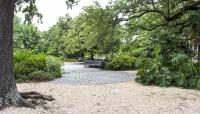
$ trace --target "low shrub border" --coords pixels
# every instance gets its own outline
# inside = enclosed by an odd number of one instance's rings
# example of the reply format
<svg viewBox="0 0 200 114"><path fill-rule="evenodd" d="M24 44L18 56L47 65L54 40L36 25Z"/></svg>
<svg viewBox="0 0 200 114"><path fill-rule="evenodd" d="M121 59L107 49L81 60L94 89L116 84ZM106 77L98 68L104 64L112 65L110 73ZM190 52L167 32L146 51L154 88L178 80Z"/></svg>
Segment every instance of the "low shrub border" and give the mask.
<svg viewBox="0 0 200 114"><path fill-rule="evenodd" d="M58 58L41 53L37 54L32 51L28 50L16 50L14 53L14 75L17 82L43 81L46 81L51 80L56 78L61 77L61 72L62 74L61 68L62 62Z"/></svg>

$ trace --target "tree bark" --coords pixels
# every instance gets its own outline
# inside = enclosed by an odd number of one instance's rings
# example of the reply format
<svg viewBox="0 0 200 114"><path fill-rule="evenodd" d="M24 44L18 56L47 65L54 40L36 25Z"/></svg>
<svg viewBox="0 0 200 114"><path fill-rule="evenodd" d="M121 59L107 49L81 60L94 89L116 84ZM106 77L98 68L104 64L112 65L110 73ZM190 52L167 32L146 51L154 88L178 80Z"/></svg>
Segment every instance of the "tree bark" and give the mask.
<svg viewBox="0 0 200 114"><path fill-rule="evenodd" d="M31 92L25 93L20 94L17 89L16 83L14 78L13 67L13 61L12 63L13 57L13 23L15 4L16 0L0 0L0 110L5 107L13 106L20 107L24 107L35 108L35 105L40 104L35 101L38 99L51 101L54 100L52 96L43 95L39 93L35 92ZM29 99L28 103L25 99ZM32 102L36 102L37 103L35 104Z"/></svg>
<svg viewBox="0 0 200 114"><path fill-rule="evenodd" d="M14 78L13 69L13 65L12 61L13 55L13 23L15 4L15 0L0 0L0 111L3 107L12 106L25 106L27 103L23 99L20 94L17 90L16 83Z"/></svg>
<svg viewBox="0 0 200 114"><path fill-rule="evenodd" d="M89 58L92 60L94 60L94 53L93 50L90 54L91 57Z"/></svg>
<svg viewBox="0 0 200 114"><path fill-rule="evenodd" d="M198 41L197 47L198 51L197 49L197 60L199 63L200 59L200 46Z"/></svg>

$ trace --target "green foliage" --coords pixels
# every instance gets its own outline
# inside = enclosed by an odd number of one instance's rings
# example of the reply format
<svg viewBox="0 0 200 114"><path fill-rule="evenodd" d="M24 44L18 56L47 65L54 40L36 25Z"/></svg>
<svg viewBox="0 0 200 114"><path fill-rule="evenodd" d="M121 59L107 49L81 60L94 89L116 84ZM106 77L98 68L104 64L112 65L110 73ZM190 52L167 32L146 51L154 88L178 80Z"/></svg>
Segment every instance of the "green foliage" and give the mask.
<svg viewBox="0 0 200 114"><path fill-rule="evenodd" d="M48 56L46 62L46 71L53 75L53 76L59 78L57 77L61 77L61 71L62 73L61 68L61 61L59 59L52 56Z"/></svg>
<svg viewBox="0 0 200 114"><path fill-rule="evenodd" d="M21 75L27 75L32 72L38 69L36 69L36 68L32 66L33 67L28 66L25 62L19 62L21 63L16 63L14 66L14 73L16 76Z"/></svg>
<svg viewBox="0 0 200 114"><path fill-rule="evenodd" d="M26 65L28 65L30 68L31 66L36 68L40 70L44 70L45 66L46 62L45 64L47 56L47 55L41 53L39 54L35 54L29 57L29 59L28 57L26 61L24 61Z"/></svg>
<svg viewBox="0 0 200 114"><path fill-rule="evenodd" d="M155 45L153 52L154 57L150 58L142 58L138 64L139 68L136 80L141 83L145 85L157 85L163 87L174 86L186 88L198 88L198 81L200 78L199 68L199 64L194 64L191 60L189 56L189 50L185 44L184 45L183 39L180 39L180 38L173 35L169 35L164 34L166 35L161 35L158 40L157 45ZM168 45L171 44L173 45Z"/></svg>
<svg viewBox="0 0 200 114"><path fill-rule="evenodd" d="M28 79L30 78L25 75L18 75L14 78L18 77L17 78L16 82L18 83L22 83L28 81L26 80L30 80Z"/></svg>
<svg viewBox="0 0 200 114"><path fill-rule="evenodd" d="M86 11L80 16L82 16L81 18L84 23L84 27L83 32L85 32L87 34L85 40L86 41L85 44L87 51L91 52L91 50L94 51L96 51L96 53L105 54L116 52L117 48L119 47L120 41L121 30L120 26L116 25L116 24L113 19L114 19L115 14L116 13L112 12L112 9L108 7L105 8L101 7L96 1L96 4L92 6L87 7L83 10Z"/></svg>
<svg viewBox="0 0 200 114"><path fill-rule="evenodd" d="M15 50L14 53L14 63L17 63L22 61L23 59L24 61L34 54L33 51L27 50Z"/></svg>
<svg viewBox="0 0 200 114"><path fill-rule="evenodd" d="M64 59L65 62L78 62L78 60L76 59Z"/></svg>
<svg viewBox="0 0 200 114"><path fill-rule="evenodd" d="M91 55L100 54L108 54L116 52L121 42L120 37L121 39L121 26L116 25L113 20L114 16L110 8L104 8L97 4L90 6L86 7L82 13L77 17L73 19L68 16L63 17L59 19L58 23L52 27L50 29L45 35L45 37L49 39L50 46L48 49L47 53L52 55L56 55L73 54L78 53L80 56L82 53Z"/></svg>
<svg viewBox="0 0 200 114"><path fill-rule="evenodd" d="M145 85L156 85L164 87L173 86L181 87L186 88L197 88L197 82L200 78L200 74L198 70L199 66L194 64L189 58L187 55L183 54L171 54L173 55L168 55L172 57L173 58L166 57L164 58L159 55L155 58L145 58L140 60L138 69L139 68L136 80L139 82L144 84Z"/></svg>
<svg viewBox="0 0 200 114"><path fill-rule="evenodd" d="M145 48L138 48L133 50L132 50L131 54L135 56L136 57L144 57L148 54L145 52Z"/></svg>
<svg viewBox="0 0 200 114"><path fill-rule="evenodd" d="M199 91L200 89L200 78L197 82L197 87Z"/></svg>
<svg viewBox="0 0 200 114"><path fill-rule="evenodd" d="M48 31L43 34L43 38L44 40L42 41L44 45L45 44L46 47L42 47L46 52L47 53L51 55L57 56L57 57L65 54L68 53L68 49L67 51L68 46L67 43L69 42L73 42L69 40L66 40L68 39L64 36L69 33L70 35L69 31L72 27L72 19L69 15L65 15L65 16L59 18L59 19L56 25L52 26Z"/></svg>
<svg viewBox="0 0 200 114"><path fill-rule="evenodd" d="M14 54L14 73L15 77L18 82L31 81L39 81L50 80L61 76L61 63L59 59L51 56L48 56L42 53L36 54L32 51L26 50L16 50Z"/></svg>
<svg viewBox="0 0 200 114"><path fill-rule="evenodd" d="M38 70L40 71L35 71L29 74L29 79L33 81L46 81L51 80L55 78L54 75L48 72L42 71Z"/></svg>
<svg viewBox="0 0 200 114"><path fill-rule="evenodd" d="M112 59L106 66L107 69L118 70L130 70L134 69L135 58L127 55L120 55L118 56L117 56L113 58Z"/></svg>
<svg viewBox="0 0 200 114"><path fill-rule="evenodd" d="M180 64L177 66L172 64L172 66L170 67L163 67L163 63L162 65L158 60L158 62L154 60L149 59L148 62L143 63L143 66L140 66L140 68L138 71L137 78L135 79L139 82L144 84L145 85L157 85L163 87L174 86L188 88L197 88L197 82L200 78L199 75L200 77L199 73L195 72L196 67L192 68L195 70L191 70L191 68L193 64L193 63L188 61L188 62ZM148 64L149 66L143 67ZM149 62L150 63L152 64L149 65ZM174 69L176 66L176 70Z"/></svg>
<svg viewBox="0 0 200 114"><path fill-rule="evenodd" d="M26 24L22 24L20 19L19 17L15 17L14 22L14 48L21 49L26 49L38 51L39 50L38 48L40 47L40 43L42 39L42 37L41 33L36 26L31 24L27 25Z"/></svg>

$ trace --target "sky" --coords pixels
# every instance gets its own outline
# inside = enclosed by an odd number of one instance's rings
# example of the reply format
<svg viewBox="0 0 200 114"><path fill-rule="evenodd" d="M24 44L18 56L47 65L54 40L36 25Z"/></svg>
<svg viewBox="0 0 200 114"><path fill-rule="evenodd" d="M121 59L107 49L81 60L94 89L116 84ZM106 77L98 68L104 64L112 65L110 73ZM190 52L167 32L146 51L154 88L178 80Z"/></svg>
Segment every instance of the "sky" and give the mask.
<svg viewBox="0 0 200 114"><path fill-rule="evenodd" d="M52 25L56 24L57 21L60 16L64 16L66 13L70 13L68 14L73 17L78 16L80 12L82 12L84 7L90 5L92 5L95 0L80 0L79 4L76 6L71 10L67 9L67 7L65 3L66 0L37 0L37 2L36 2L39 12L42 13L43 17L42 21L44 22L41 24L34 22L34 23L41 31L45 31L49 29ZM108 4L108 0L98 0L102 6L104 6Z"/></svg>

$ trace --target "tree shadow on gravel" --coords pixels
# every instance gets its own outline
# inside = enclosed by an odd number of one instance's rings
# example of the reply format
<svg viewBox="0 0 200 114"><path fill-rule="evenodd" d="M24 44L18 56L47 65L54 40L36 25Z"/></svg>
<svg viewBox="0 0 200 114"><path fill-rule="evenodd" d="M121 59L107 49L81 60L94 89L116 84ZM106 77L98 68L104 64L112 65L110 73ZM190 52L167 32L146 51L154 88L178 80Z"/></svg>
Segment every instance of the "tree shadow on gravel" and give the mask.
<svg viewBox="0 0 200 114"><path fill-rule="evenodd" d="M36 109L36 106L40 106L44 108L44 109L48 109L47 108L45 105L47 104L47 101L51 101L56 100L50 95L43 95L37 92L33 91L29 92L26 92L20 93L21 97L23 98L22 107L24 107ZM1 100L0 101L0 111L7 107L11 106L10 105L9 101ZM21 107L20 105L19 107Z"/></svg>

